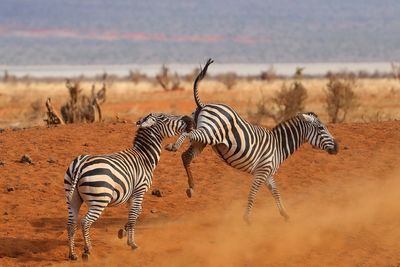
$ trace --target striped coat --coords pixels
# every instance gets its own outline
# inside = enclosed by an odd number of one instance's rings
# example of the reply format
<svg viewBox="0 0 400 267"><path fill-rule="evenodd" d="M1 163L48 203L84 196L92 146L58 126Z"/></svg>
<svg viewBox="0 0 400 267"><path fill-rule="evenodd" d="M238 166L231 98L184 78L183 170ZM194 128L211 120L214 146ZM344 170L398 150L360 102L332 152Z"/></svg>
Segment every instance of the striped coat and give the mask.
<svg viewBox="0 0 400 267"><path fill-rule="evenodd" d="M191 161L203 150L206 145L211 145L216 153L228 164L233 167L253 175L254 177L249 194L245 217L247 221L260 186L264 183L271 192L282 216L288 219L289 217L284 207L274 179L274 175L283 161L298 149L303 143L308 142L315 147L326 151L331 154L336 154L338 150L338 145L326 127L319 119L317 115L311 112L307 113L302 113L288 120L281 123L271 130L251 124L242 118L229 106L222 104L203 104L198 96L197 85L203 79L212 60L209 60L196 79L194 85L194 96L197 108L193 115L196 123L196 129L190 132L182 134L175 144L169 144L166 149L172 151L176 151L187 137L191 140L191 147L181 155L188 177L189 188L186 192L190 198L194 191L194 180L190 168Z"/></svg>
<svg viewBox="0 0 400 267"><path fill-rule="evenodd" d="M120 230L118 237L122 238L127 232L128 238L127 244L133 248L137 248L134 238L134 227L141 210L142 203L145 192L150 188L154 171L160 158L161 148L161 143L164 138L179 134L191 127L191 118L157 113L149 115L137 122L139 129L133 142L133 147L120 152L104 155L81 155L73 160L67 170L64 179L64 186L66 193L69 216L67 225L69 241L69 258L73 260L77 259L75 251L74 241L79 210L82 203L86 203L88 211L81 221L85 246L82 257L87 260L91 247L89 229L92 223L96 221L107 206L117 206L125 203L129 203L128 221L124 228Z"/></svg>

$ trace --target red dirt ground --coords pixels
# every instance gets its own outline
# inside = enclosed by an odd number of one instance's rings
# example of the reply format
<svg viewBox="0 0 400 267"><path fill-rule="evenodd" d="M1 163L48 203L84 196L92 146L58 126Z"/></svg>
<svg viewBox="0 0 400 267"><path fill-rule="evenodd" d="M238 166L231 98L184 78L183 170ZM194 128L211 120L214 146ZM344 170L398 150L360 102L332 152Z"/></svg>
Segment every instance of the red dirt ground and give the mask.
<svg viewBox="0 0 400 267"><path fill-rule="evenodd" d="M252 215L252 224L248 227L242 219L251 180L250 176L226 165L208 148L195 160L192 166L196 181L196 190L193 199L186 198L186 176L180 161L180 153L163 152L160 163L156 171L152 189L158 188L165 194L161 199L147 193L136 232L136 240L140 248L132 252L126 245L126 241L117 239L117 231L125 222L128 209L124 206L106 209L101 218L92 227L93 252L87 266L315 266L400 266L400 170L399 166L400 150L400 121L375 123L330 125L331 132L340 141L341 151L333 156L305 145L286 162L279 171L276 179L291 218L287 224L280 216L271 196L265 187L260 190ZM63 185L64 172L69 163L76 155L84 153L107 153L130 147L136 127L130 124L96 123L91 125L81 124L50 128L34 128L16 131L8 130L0 133L0 160L5 164L0 167L0 266L36 266L51 265L74 266L82 264L82 260L72 263L67 260L68 248L65 228L67 215ZM28 154L34 161L33 165L18 163L23 154ZM77 242L78 254L82 251L83 242L79 230ZM15 191L7 192L12 187Z"/></svg>

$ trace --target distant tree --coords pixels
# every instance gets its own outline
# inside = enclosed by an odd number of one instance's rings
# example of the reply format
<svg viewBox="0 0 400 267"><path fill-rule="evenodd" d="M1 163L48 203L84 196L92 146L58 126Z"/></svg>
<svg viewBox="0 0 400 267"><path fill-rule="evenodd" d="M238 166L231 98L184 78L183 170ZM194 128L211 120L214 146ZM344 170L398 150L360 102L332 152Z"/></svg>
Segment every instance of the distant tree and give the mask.
<svg viewBox="0 0 400 267"><path fill-rule="evenodd" d="M270 65L267 71L262 71L260 75L260 79L266 81L272 81L276 79L277 77L276 71L273 65Z"/></svg>
<svg viewBox="0 0 400 267"><path fill-rule="evenodd" d="M400 63L398 63L392 62L391 65L392 70L392 74L394 78L400 81Z"/></svg>

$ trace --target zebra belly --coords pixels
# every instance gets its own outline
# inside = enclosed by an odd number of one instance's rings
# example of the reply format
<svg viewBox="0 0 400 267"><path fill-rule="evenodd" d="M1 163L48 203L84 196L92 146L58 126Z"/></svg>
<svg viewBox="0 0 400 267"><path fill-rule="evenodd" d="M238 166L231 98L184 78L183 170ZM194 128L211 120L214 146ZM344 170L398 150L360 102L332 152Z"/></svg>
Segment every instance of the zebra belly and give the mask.
<svg viewBox="0 0 400 267"><path fill-rule="evenodd" d="M255 167L257 163L257 162L254 157L249 156L251 155L244 154L244 151L240 151L235 154L232 153L232 150L234 150L238 147L236 145L232 145L230 150L225 144L220 144L213 146L213 150L229 165L235 168L246 172L251 173L252 171Z"/></svg>
<svg viewBox="0 0 400 267"><path fill-rule="evenodd" d="M109 176L105 175L97 175L95 176L87 176L80 179L78 185L79 189L79 193L81 197L84 201L90 205L92 203L103 203L109 206L116 206L125 203L129 198L132 190L129 190L129 186L124 188L119 184L113 181Z"/></svg>

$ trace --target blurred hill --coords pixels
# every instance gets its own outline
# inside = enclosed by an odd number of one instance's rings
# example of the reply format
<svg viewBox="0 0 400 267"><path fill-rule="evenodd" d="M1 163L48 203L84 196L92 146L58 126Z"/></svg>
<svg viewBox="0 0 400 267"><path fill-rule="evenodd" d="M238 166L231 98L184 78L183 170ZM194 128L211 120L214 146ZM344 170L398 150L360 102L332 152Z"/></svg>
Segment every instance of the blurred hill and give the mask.
<svg viewBox="0 0 400 267"><path fill-rule="evenodd" d="M391 61L400 59L400 0L362 0L340 1L316 0L280 0L219 1L205 0L201 1L191 0L181 1L175 0L141 1L119 0L115 1L93 0L1 0L0 5L0 65L37 64L118 64L141 63L198 63L209 57L213 57L222 63L307 62L346 62Z"/></svg>

